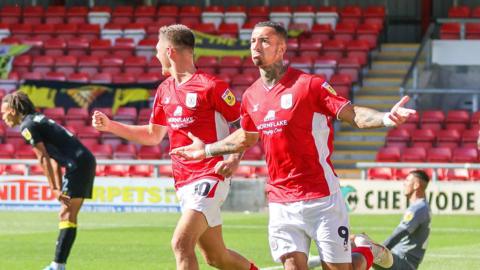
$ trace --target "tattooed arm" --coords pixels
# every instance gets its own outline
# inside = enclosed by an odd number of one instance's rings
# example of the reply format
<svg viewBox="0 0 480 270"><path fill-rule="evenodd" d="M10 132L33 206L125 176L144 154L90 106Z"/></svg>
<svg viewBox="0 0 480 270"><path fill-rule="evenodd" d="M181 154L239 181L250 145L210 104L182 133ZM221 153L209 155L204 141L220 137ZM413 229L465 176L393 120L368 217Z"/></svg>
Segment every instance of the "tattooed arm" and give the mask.
<svg viewBox="0 0 480 270"><path fill-rule="evenodd" d="M352 126L363 129L385 127L397 126L405 122L408 118L408 117L416 112L415 110L402 107L409 101L409 96L405 96L396 104L392 107L391 111L386 113L375 110L370 108L358 106L350 104L344 106L342 110L338 114L338 118L343 121L349 122Z"/></svg>
<svg viewBox="0 0 480 270"><path fill-rule="evenodd" d="M207 157L243 152L250 147L256 144L260 134L253 132L247 132L242 129L239 129L234 132L222 140L211 144L206 145L197 137L190 133L187 134L192 141L192 144L186 146L173 149L169 154L180 156L190 160L195 159L203 159Z"/></svg>

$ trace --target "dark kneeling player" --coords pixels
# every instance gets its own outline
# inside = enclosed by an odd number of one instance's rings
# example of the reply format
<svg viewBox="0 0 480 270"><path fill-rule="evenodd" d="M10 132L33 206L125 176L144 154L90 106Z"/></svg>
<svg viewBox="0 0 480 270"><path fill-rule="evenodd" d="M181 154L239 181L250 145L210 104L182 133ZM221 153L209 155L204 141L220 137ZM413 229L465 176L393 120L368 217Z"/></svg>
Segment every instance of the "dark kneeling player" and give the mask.
<svg viewBox="0 0 480 270"><path fill-rule="evenodd" d="M27 143L31 144L47 178L52 192L61 204L59 216L60 220L59 227L60 231L57 242L54 260L44 270L63 270L75 239L77 227L77 216L85 198L91 198L96 166L96 159L85 146L67 130L42 114L36 112L33 104L25 93L18 91L7 95L3 98L1 106L2 120L10 127L20 125L20 131ZM61 167L65 167L66 171L63 177Z"/></svg>

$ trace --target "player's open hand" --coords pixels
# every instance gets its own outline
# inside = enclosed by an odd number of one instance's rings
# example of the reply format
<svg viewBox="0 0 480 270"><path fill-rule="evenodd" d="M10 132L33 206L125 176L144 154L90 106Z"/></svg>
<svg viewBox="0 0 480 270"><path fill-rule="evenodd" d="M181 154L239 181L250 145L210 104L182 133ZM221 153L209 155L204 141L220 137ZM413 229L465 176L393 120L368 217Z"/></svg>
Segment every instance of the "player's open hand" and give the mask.
<svg viewBox="0 0 480 270"><path fill-rule="evenodd" d="M103 113L99 111L95 111L92 116L92 126L98 130L101 131L109 131L111 120Z"/></svg>
<svg viewBox="0 0 480 270"><path fill-rule="evenodd" d="M189 131L188 136L192 141L192 144L185 146L176 148L171 150L170 155L180 156L188 160L198 160L205 159L206 156L205 151L205 143L197 137L195 136L190 132Z"/></svg>
<svg viewBox="0 0 480 270"><path fill-rule="evenodd" d="M397 126L402 124L412 115L416 113L417 112L413 109L405 108L404 105L410 100L409 96L404 96L400 101L393 106L391 110L386 116L384 120L384 124L387 126Z"/></svg>
<svg viewBox="0 0 480 270"><path fill-rule="evenodd" d="M238 159L228 158L227 160L219 161L215 166L215 173L219 174L227 178L233 176L231 175L235 172L239 165L240 160Z"/></svg>

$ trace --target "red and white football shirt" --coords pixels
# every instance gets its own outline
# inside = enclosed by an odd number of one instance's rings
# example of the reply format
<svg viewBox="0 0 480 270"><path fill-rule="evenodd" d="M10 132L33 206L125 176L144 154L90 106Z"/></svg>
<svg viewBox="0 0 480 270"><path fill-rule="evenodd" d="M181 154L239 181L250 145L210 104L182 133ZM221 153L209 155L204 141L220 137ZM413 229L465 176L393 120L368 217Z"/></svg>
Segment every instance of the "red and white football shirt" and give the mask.
<svg viewBox="0 0 480 270"><path fill-rule="evenodd" d="M228 123L239 119L239 104L225 82L201 71L197 71L190 79L180 85L176 85L174 78L170 77L160 84L156 94L150 123L168 127L168 132L171 149L192 144L187 135L189 131L206 143L213 143L229 135ZM222 176L214 173L214 167L217 162L224 160L222 156L210 158L198 161L188 161L176 156L172 156L172 168L175 181L175 187L178 188L201 178L211 178L223 180Z"/></svg>
<svg viewBox="0 0 480 270"><path fill-rule="evenodd" d="M334 193L339 190L339 184L330 159L333 149L333 133L332 120L349 101L336 95L332 87L320 77L307 74L289 67L282 79L269 90L260 79L247 89L242 98L241 113L242 118L241 123L243 129L248 132L259 132L264 146L270 179L267 184L267 194L270 202L290 202L320 198Z"/></svg>

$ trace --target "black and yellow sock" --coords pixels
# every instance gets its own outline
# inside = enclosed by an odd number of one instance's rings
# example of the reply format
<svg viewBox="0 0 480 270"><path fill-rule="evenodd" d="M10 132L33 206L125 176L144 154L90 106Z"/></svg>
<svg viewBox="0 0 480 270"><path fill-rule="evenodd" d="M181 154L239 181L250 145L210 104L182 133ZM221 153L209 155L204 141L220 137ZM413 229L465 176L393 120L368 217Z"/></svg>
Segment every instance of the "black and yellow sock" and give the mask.
<svg viewBox="0 0 480 270"><path fill-rule="evenodd" d="M67 221L61 221L59 224L60 233L59 234L56 245L55 257L54 261L58 263L66 263L68 257L76 236L76 232L77 224Z"/></svg>

